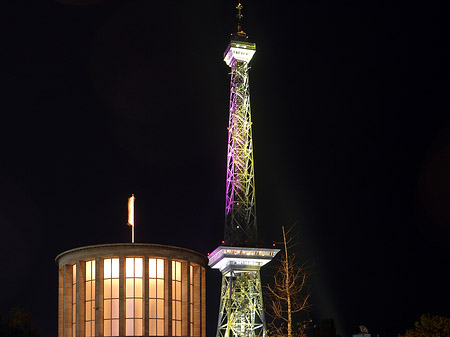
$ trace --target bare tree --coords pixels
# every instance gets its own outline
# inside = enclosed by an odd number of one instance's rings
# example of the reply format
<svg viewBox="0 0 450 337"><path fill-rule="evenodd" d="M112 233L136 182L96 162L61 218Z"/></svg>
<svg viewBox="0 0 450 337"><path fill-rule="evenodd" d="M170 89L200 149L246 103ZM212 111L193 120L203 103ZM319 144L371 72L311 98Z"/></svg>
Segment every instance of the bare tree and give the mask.
<svg viewBox="0 0 450 337"><path fill-rule="evenodd" d="M309 319L308 312L311 307L309 302L310 294L307 284L310 275L307 263L299 264L295 261L296 256L291 250L295 246L294 237L291 232L294 227L292 227L286 231L283 225L282 230L283 240L280 244L283 246L282 253L278 259L278 263L275 267L275 271L272 281L265 287L267 296L266 309L267 314L273 319L268 323L269 335L279 337L304 337L306 329L310 326L311 320ZM293 319L297 319L296 323Z"/></svg>

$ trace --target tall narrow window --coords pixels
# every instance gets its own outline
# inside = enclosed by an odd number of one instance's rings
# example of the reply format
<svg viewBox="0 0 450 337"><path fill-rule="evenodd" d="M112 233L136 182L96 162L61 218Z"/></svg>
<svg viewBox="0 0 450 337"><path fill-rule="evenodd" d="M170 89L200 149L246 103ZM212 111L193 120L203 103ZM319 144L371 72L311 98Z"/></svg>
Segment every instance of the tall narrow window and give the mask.
<svg viewBox="0 0 450 337"><path fill-rule="evenodd" d="M95 336L95 259L90 261L86 261L86 266L85 295L85 336L90 337Z"/></svg>
<svg viewBox="0 0 450 337"><path fill-rule="evenodd" d="M190 266L190 336L194 336L194 268L192 264Z"/></svg>
<svg viewBox="0 0 450 337"><path fill-rule="evenodd" d="M75 337L76 335L76 286L77 270L76 265L75 263L72 267L72 336Z"/></svg>
<svg viewBox="0 0 450 337"><path fill-rule="evenodd" d="M200 288L201 284L200 279L201 275L200 266L194 263L190 263L190 336L201 336L201 308L200 293L201 289Z"/></svg>
<svg viewBox="0 0 450 337"><path fill-rule="evenodd" d="M149 336L164 336L164 259L149 258Z"/></svg>
<svg viewBox="0 0 450 337"><path fill-rule="evenodd" d="M104 336L119 336L119 259L117 258L104 259Z"/></svg>
<svg viewBox="0 0 450 337"><path fill-rule="evenodd" d="M143 258L126 258L126 336L143 336Z"/></svg>
<svg viewBox="0 0 450 337"><path fill-rule="evenodd" d="M181 266L181 262L177 261L172 261L172 336L181 336L182 320L182 287Z"/></svg>

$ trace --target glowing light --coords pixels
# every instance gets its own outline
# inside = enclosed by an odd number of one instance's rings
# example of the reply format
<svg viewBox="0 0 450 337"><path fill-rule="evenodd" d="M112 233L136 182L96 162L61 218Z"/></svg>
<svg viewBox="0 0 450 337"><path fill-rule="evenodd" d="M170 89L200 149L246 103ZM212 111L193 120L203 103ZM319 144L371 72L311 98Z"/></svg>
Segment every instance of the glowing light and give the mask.
<svg viewBox="0 0 450 337"><path fill-rule="evenodd" d="M149 323L150 335L155 336L164 336L164 264L164 259L149 258Z"/></svg>
<svg viewBox="0 0 450 337"><path fill-rule="evenodd" d="M113 258L111 259L104 259L104 336L118 336L119 330L119 258Z"/></svg>
<svg viewBox="0 0 450 337"><path fill-rule="evenodd" d="M234 41L232 40L229 45L224 55L224 60L228 66L232 66L235 61L242 61L248 63L252 58L256 51L256 44L245 41Z"/></svg>
<svg viewBox="0 0 450 337"><path fill-rule="evenodd" d="M181 285L182 281L181 276L181 262L177 261L172 261L172 307L173 311L172 320L172 336L182 336L181 327L181 322L182 300Z"/></svg>
<svg viewBox="0 0 450 337"><path fill-rule="evenodd" d="M209 266L214 269L218 269L223 273L227 273L231 271L240 272L253 270L254 271L258 270L272 259L279 251L279 249L267 248L240 248L220 246L209 255L208 254L209 262Z"/></svg>
<svg viewBox="0 0 450 337"><path fill-rule="evenodd" d="M95 308L94 310L95 304L95 260L86 261L85 270L86 268L85 291L86 296L85 299L85 333L86 337L95 336Z"/></svg>
<svg viewBox="0 0 450 337"><path fill-rule="evenodd" d="M143 297L142 293L143 285L142 287L143 279L143 258L126 258L125 262L126 264L126 284L125 288L126 304L126 336L142 336L143 316Z"/></svg>

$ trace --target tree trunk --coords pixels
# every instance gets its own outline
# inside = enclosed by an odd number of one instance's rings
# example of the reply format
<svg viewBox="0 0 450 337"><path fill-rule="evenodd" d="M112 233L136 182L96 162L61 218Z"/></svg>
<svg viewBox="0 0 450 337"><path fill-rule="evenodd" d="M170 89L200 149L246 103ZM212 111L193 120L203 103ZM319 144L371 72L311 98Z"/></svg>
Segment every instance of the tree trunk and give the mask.
<svg viewBox="0 0 450 337"><path fill-rule="evenodd" d="M288 322L287 331L287 337L292 337L292 321L291 304L290 287L289 268L289 264L287 246L286 237L284 227L282 225L283 239L285 251L285 275L286 273L285 282L286 291L287 305Z"/></svg>

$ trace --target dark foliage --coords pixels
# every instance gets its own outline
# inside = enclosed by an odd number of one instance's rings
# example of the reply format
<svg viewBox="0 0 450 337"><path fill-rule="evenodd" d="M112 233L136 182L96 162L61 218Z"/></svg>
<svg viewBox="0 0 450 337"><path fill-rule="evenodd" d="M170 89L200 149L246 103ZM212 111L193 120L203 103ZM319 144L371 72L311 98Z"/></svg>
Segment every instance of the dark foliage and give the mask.
<svg viewBox="0 0 450 337"><path fill-rule="evenodd" d="M318 326L316 330L315 337L339 337L341 336L337 334L334 320L331 318L322 321L322 323Z"/></svg>
<svg viewBox="0 0 450 337"><path fill-rule="evenodd" d="M31 313L24 309L16 308L12 308L9 313L0 317L0 337L40 337L40 335L37 328L33 325Z"/></svg>
<svg viewBox="0 0 450 337"><path fill-rule="evenodd" d="M415 322L414 328L406 331L404 335L400 335L399 337L450 337L450 318L443 317L439 316L432 316L428 314L426 315L422 315L419 320Z"/></svg>

